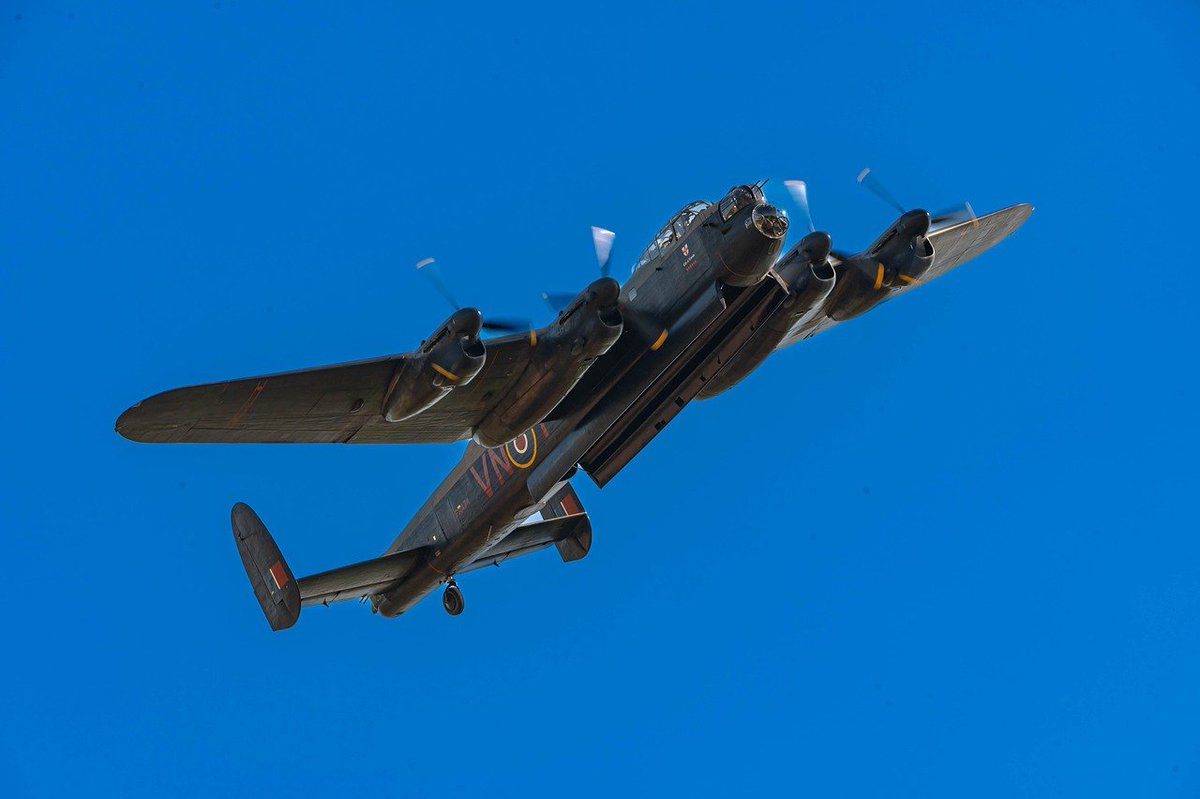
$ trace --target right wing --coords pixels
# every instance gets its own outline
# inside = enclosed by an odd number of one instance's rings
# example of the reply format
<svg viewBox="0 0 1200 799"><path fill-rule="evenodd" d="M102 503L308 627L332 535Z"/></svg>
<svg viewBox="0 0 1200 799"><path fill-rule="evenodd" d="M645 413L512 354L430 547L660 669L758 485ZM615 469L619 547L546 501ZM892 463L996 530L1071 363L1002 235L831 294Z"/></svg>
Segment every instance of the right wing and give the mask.
<svg viewBox="0 0 1200 799"><path fill-rule="evenodd" d="M888 299L898 296L941 276L988 250L1010 235L1028 219L1034 209L1030 204L1019 204L985 215L974 220L967 220L930 231L928 237L934 249L934 262L917 283L892 289ZM787 334L775 349L781 349L816 335L840 323L822 312L814 316L800 320Z"/></svg>
<svg viewBox="0 0 1200 799"><path fill-rule="evenodd" d="M470 437L473 429L530 363L533 339L526 333L486 340L486 364L469 384L454 388L435 405L401 422L386 422L382 415L383 398L393 377L409 355L399 355L338 365L178 389L153 396L127 410L118 420L116 430L130 440L152 443L421 443L452 442Z"/></svg>

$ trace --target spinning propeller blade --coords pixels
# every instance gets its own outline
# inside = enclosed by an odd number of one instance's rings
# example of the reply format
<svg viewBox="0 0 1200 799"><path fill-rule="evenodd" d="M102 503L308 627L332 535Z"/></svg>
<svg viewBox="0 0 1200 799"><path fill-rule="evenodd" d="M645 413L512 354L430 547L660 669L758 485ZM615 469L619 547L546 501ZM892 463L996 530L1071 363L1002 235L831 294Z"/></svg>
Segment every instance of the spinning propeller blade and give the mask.
<svg viewBox="0 0 1200 799"><path fill-rule="evenodd" d="M903 214L906 210L871 172L871 168L864 168L857 178L857 182L867 188L900 213Z"/></svg>
<svg viewBox="0 0 1200 799"><path fill-rule="evenodd" d="M643 312L636 310L623 300L618 300L618 306L626 329L632 332L636 338L644 342L650 349L655 350L662 346L667 337L667 331L658 323ZM615 232L593 225L591 231L598 264L603 278L609 276L612 251ZM543 292L542 297L549 308L556 313L560 312L571 304L578 295L561 292Z"/></svg>
<svg viewBox="0 0 1200 799"><path fill-rule="evenodd" d="M931 228L942 227L967 221L977 222L977 217L969 202L965 202L960 206L954 207L931 215ZM872 172L870 168L866 168L858 175L857 182L863 185L902 214L907 211L883 185Z"/></svg>
<svg viewBox="0 0 1200 799"><path fill-rule="evenodd" d="M786 180L784 184L796 205L799 207L805 220L810 233L815 232L815 226L811 214L808 200L806 183L801 180Z"/></svg>
<svg viewBox="0 0 1200 799"><path fill-rule="evenodd" d="M615 236L615 232L596 226L592 226L591 231L596 255L602 276L608 277L612 249Z"/></svg>
<svg viewBox="0 0 1200 799"><path fill-rule="evenodd" d="M454 310L461 310L460 305L447 285L442 279L434 258L430 257L418 261L415 266L433 285L438 292L444 297Z"/></svg>
<svg viewBox="0 0 1200 799"><path fill-rule="evenodd" d="M433 285L438 292L444 297L454 310L461 310L461 306L450 289L441 276L434 258L430 257L417 262L416 267ZM527 320L507 319L483 320L482 329L499 332L519 332L531 329L533 325Z"/></svg>
<svg viewBox="0 0 1200 799"><path fill-rule="evenodd" d="M931 227L942 227L963 222L969 221L977 224L978 218L969 202L964 202L962 206L945 210L933 215L931 221Z"/></svg>
<svg viewBox="0 0 1200 799"><path fill-rule="evenodd" d="M556 313L561 311L568 306L575 297L575 295L559 292L543 292L542 297L550 309Z"/></svg>
<svg viewBox="0 0 1200 799"><path fill-rule="evenodd" d="M497 319L493 320L484 320L481 327L486 330L501 332L521 332L529 330L533 327L528 320L508 319Z"/></svg>
<svg viewBox="0 0 1200 799"><path fill-rule="evenodd" d="M596 226L591 226L592 237L597 260L602 277L608 277L612 250L615 237L615 232ZM549 308L556 313L564 309L575 299L576 295L559 292L543 292L542 297Z"/></svg>

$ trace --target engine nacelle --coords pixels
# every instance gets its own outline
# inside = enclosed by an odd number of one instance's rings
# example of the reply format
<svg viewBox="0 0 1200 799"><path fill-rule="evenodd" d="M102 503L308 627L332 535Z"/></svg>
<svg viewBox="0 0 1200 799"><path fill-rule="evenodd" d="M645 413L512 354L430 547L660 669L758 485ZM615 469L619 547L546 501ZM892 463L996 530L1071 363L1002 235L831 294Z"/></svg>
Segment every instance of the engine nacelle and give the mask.
<svg viewBox="0 0 1200 799"><path fill-rule="evenodd" d="M727 390L740 381L761 364L774 350L796 323L819 308L834 288L836 280L834 271L828 260L831 244L829 234L818 232L808 235L776 265L775 270L788 285L789 295L736 354L704 387L697 396L702 399L709 398Z"/></svg>
<svg viewBox="0 0 1200 799"><path fill-rule="evenodd" d="M614 279L605 277L594 282L561 312L554 324L529 333L530 345L534 350L524 371L504 394L496 399L492 409L474 429L474 439L483 446L494 447L506 443L543 420L570 391L596 359L608 351L621 335L624 321L617 305L621 286Z"/></svg>
<svg viewBox="0 0 1200 799"><path fill-rule="evenodd" d="M382 410L385 419L390 422L398 422L412 417L434 405L455 388L467 384L479 373L485 362L485 348L480 338L482 316L477 309L468 308L457 311L443 323L431 337L423 342L417 353L404 359L393 376L385 393Z"/></svg>
<svg viewBox="0 0 1200 799"><path fill-rule="evenodd" d="M788 331L798 321L824 302L835 286L836 275L828 259L832 244L828 233L814 232L806 237L784 257L776 267L777 272L789 286L790 295L768 321L768 326Z"/></svg>
<svg viewBox="0 0 1200 799"><path fill-rule="evenodd" d="M933 247L927 236L931 218L926 211L917 210L905 213L884 235L867 250L842 262L836 267L838 275L836 288L825 304L826 314L836 321L843 321L864 313L890 297L897 290L919 281L935 260Z"/></svg>

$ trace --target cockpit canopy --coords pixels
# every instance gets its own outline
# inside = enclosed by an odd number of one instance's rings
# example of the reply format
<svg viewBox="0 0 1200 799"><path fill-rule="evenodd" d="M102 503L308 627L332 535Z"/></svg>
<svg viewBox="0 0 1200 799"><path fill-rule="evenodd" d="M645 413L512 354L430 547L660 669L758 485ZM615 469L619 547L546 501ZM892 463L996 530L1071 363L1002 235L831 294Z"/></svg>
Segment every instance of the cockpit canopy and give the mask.
<svg viewBox="0 0 1200 799"><path fill-rule="evenodd" d="M645 249L634 267L635 270L665 254L677 240L681 238L686 232L705 211L712 207L710 203L702 201L696 201L686 206L667 223L654 238L649 246Z"/></svg>
<svg viewBox="0 0 1200 799"><path fill-rule="evenodd" d="M757 186L736 186L720 201L719 208L723 220L728 221L744 207L754 205L762 199L761 189Z"/></svg>

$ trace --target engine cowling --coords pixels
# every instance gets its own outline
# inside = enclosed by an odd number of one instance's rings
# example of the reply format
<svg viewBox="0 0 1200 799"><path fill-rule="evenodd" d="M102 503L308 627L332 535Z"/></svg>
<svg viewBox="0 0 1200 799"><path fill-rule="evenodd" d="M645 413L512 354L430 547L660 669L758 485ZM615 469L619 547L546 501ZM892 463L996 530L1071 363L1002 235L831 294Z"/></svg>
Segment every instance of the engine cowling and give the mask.
<svg viewBox="0 0 1200 799"><path fill-rule="evenodd" d="M594 282L560 313L555 322L544 328L530 332L530 345L534 350L522 374L495 402L491 411L479 422L474 431L474 439L484 447L501 446L543 420L570 391L596 359L609 350L623 332L623 320L618 304L620 285L614 279L605 277Z"/></svg>
<svg viewBox="0 0 1200 799"><path fill-rule="evenodd" d="M772 316L769 324L787 331L799 320L825 301L835 286L836 276L828 258L833 243L827 233L815 232L806 237L784 257L776 267L776 271L789 287L789 296Z"/></svg>
<svg viewBox="0 0 1200 799"><path fill-rule="evenodd" d="M479 373L485 362L485 349L480 337L483 317L477 309L467 308L457 311L440 326L431 337L423 342L417 353L404 359L390 382L383 401L383 415L388 422L398 422L412 417L434 405L456 388L467 384Z"/></svg>
<svg viewBox="0 0 1200 799"><path fill-rule="evenodd" d="M837 286L825 304L827 316L838 321L844 321L864 313L890 297L893 292L918 281L932 265L934 258L933 246L927 237L930 225L930 216L926 211L917 210L905 213L879 240L863 253L847 259L837 266Z"/></svg>

